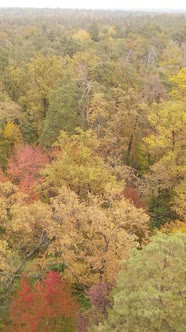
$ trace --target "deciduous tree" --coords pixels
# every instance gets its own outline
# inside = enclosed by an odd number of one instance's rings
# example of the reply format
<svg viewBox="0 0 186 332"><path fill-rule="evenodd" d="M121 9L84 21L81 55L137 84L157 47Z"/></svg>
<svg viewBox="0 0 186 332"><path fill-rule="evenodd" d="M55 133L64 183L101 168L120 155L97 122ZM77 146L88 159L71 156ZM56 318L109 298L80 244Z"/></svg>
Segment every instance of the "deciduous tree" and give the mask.
<svg viewBox="0 0 186 332"><path fill-rule="evenodd" d="M16 145L10 156L7 167L7 172L12 182L18 185L20 190L25 193L29 194L31 198L37 197L36 187L41 180L40 172L45 166L49 159L42 149L39 146L33 147L27 144L23 146Z"/></svg>
<svg viewBox="0 0 186 332"><path fill-rule="evenodd" d="M69 285L65 280L63 280L58 272L51 271L47 274L46 278L41 281L37 281L34 285L30 285L28 278L23 276L20 285L20 289L16 290L15 293L11 299L10 309L11 329L12 332L36 332L67 331L72 332L76 330L76 320L78 315L79 307L75 299L72 297Z"/></svg>
<svg viewBox="0 0 186 332"><path fill-rule="evenodd" d="M186 238L185 234L181 234L167 235L163 234L155 237L150 244L141 251L135 250L129 260L124 263L124 269L120 272L116 287L113 296L114 302L113 307L108 313L108 319L101 325L89 330L92 331L108 332L115 331L138 332L145 331L166 331L164 332L174 331L183 332L186 322L185 314L186 306L186 296L185 287L186 277L185 272L186 254L185 250L186 246Z"/></svg>

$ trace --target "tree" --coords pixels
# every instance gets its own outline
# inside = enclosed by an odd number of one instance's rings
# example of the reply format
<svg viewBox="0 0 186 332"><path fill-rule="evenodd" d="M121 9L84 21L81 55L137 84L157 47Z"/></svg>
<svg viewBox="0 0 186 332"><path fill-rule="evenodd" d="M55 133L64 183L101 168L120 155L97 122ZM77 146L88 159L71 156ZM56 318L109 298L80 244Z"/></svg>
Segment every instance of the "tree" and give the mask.
<svg viewBox="0 0 186 332"><path fill-rule="evenodd" d="M86 51L92 44L91 36L90 36L89 32L85 31L87 30L81 29L77 31L72 35L72 39L73 41L74 39L78 46L79 44L79 49L82 51Z"/></svg>
<svg viewBox="0 0 186 332"><path fill-rule="evenodd" d="M1 247L0 252L1 259L0 278L1 293L0 300L4 301L7 294L11 289L15 281L26 266L27 273L36 274L37 276L44 267L41 261L47 247L53 239L50 238L46 231L48 223L52 223L50 207L38 200L38 201L28 204L27 200L27 196L19 192L16 186L9 182L5 182L0 184L0 207L1 211L0 220Z"/></svg>
<svg viewBox="0 0 186 332"><path fill-rule="evenodd" d="M21 110L21 106L11 100L6 93L1 93L0 91L0 126L4 125L8 123L12 123L16 124L20 123L23 117L23 113Z"/></svg>
<svg viewBox="0 0 186 332"><path fill-rule="evenodd" d="M90 25L89 30L89 32L91 37L94 42L99 42L99 33L98 26L96 21L95 21Z"/></svg>
<svg viewBox="0 0 186 332"><path fill-rule="evenodd" d="M56 87L51 91L49 99L49 108L46 114L46 118L44 122L44 127L40 139L40 144L47 146L51 146L58 138L61 130L63 130L70 134L73 134L77 126L85 127L85 121L82 116L82 112L84 107L84 101L82 98L83 94L83 90L79 83L75 80L72 80L71 77L65 77L57 83Z"/></svg>
<svg viewBox="0 0 186 332"><path fill-rule="evenodd" d="M149 234L148 229L148 224L149 218L142 209L137 209L116 192L112 193L111 191L100 198L89 194L85 202L81 202L77 194L63 186L59 191L57 196L51 200L51 206L53 213L53 218L54 222L47 224L46 231L50 238L54 238L48 250L48 256L66 266L65 273L69 278L74 278L86 288L91 286L96 283L105 282L112 285L116 279L120 265L121 260L129 256L130 249L134 246L144 245L148 239Z"/></svg>
<svg viewBox="0 0 186 332"><path fill-rule="evenodd" d="M85 132L81 129L77 129L75 135L69 136L63 131L55 145L57 150L56 157L42 172L44 178L43 189L43 194L51 192L55 193L57 189L64 185L68 187L82 198L87 198L88 193L97 194L101 194L107 190L108 184L122 188L122 183L117 183L116 178L112 173L108 166L104 162L103 158L100 157L97 152L99 144L99 142L90 130Z"/></svg>
<svg viewBox="0 0 186 332"><path fill-rule="evenodd" d="M111 291L111 287L107 284L103 282L102 282L92 286L87 292L91 302L92 308L91 307L90 321L92 321L92 324L98 325L104 318L106 314L107 310L107 308L110 304L111 295L110 297L109 295Z"/></svg>
<svg viewBox="0 0 186 332"><path fill-rule="evenodd" d="M167 219L172 220L170 205L174 200L174 194L177 195L176 201L178 202L178 195L176 193L176 189L183 180L186 174L185 155L185 148L186 126L184 125L186 121L185 112L185 104L181 101L170 101L158 104L153 104L147 115L150 131L149 135L144 140L147 145L148 151L154 164L151 167L151 176L147 176L148 186L150 186L150 192L155 198L152 203L159 200L160 205L159 205L158 209L162 206L164 209L167 204L165 215L162 220L163 212L160 208L160 223L165 222Z"/></svg>
<svg viewBox="0 0 186 332"><path fill-rule="evenodd" d="M186 255L186 238L185 234L176 234L172 235L158 234L148 246L144 247L142 251L134 250L129 260L124 263L124 269L120 272L116 287L113 293L113 299L114 303L112 309L108 311L108 319L102 324L94 329L90 329L90 331L108 332L115 331L137 332L162 331L166 332L175 331L181 332L184 331L186 320L185 316L186 304L186 293L185 289L186 275L185 271Z"/></svg>
<svg viewBox="0 0 186 332"><path fill-rule="evenodd" d="M11 153L13 149L16 144L21 144L23 143L23 139L22 134L18 126L12 122L7 122L4 126L2 130L0 130L1 137L0 144L0 154L1 154L0 158L0 162L1 166L5 168L6 167L9 156Z"/></svg>
<svg viewBox="0 0 186 332"><path fill-rule="evenodd" d="M75 322L78 315L79 307L75 299L71 295L71 291L68 283L64 280L63 280L58 272L51 271L47 274L45 279L38 281L33 285L31 286L28 279L24 275L22 278L20 284L20 289L17 289L11 299L10 307L11 331L14 332L36 332L40 331L47 332L67 331L71 332L75 331L76 322Z"/></svg>
<svg viewBox="0 0 186 332"><path fill-rule="evenodd" d="M57 80L60 79L63 74L63 62L55 56L51 55L46 57L42 55L38 55L28 63L24 63L21 68L17 67L10 66L7 70L13 85L13 89L17 96L17 100L24 110L26 112L25 121L22 126L22 129L26 138L32 141L36 141L40 135L42 130L43 125L43 121L46 115L48 109L49 101L49 93L52 88Z"/></svg>
<svg viewBox="0 0 186 332"><path fill-rule="evenodd" d="M3 182L1 183L6 182L8 181L8 179L2 169L0 167L0 182Z"/></svg>
<svg viewBox="0 0 186 332"><path fill-rule="evenodd" d="M180 67L181 66L183 65L182 55L182 51L178 44L175 41L171 40L167 42L165 47L163 51L161 53L160 65L162 69L162 71L167 72L168 75L171 76L176 74Z"/></svg>
<svg viewBox="0 0 186 332"><path fill-rule="evenodd" d="M171 78L171 81L175 83L176 85L176 86L170 94L173 98L180 100L185 102L186 100L186 67L185 67L181 69L175 76Z"/></svg>
<svg viewBox="0 0 186 332"><path fill-rule="evenodd" d="M186 176L174 189L174 196L172 202L172 210L176 212L182 219L186 221L186 185Z"/></svg>
<svg viewBox="0 0 186 332"><path fill-rule="evenodd" d="M27 144L25 146L21 146L17 145L14 149L11 155L10 155L7 167L7 173L13 183L17 184L22 192L29 194L31 198L37 197L36 187L41 180L40 172L45 166L48 161L48 157L40 147L33 147Z"/></svg>
<svg viewBox="0 0 186 332"><path fill-rule="evenodd" d="M106 130L108 118L108 110L106 109L106 105L107 105L106 101L104 98L104 94L102 93L94 93L90 101L90 104L88 108L86 114L87 112L86 116L89 128L94 129L98 138L101 138L105 132Z"/></svg>

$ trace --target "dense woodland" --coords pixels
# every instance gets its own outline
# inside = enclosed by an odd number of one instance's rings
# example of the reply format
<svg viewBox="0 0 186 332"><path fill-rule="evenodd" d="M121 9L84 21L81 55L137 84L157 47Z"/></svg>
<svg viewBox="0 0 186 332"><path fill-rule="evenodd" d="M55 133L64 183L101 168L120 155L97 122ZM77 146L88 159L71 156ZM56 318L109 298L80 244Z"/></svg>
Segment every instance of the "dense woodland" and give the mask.
<svg viewBox="0 0 186 332"><path fill-rule="evenodd" d="M0 9L0 242L0 330L7 332L161 332L184 332L186 324L186 172L186 16L182 14L153 14L104 11Z"/></svg>

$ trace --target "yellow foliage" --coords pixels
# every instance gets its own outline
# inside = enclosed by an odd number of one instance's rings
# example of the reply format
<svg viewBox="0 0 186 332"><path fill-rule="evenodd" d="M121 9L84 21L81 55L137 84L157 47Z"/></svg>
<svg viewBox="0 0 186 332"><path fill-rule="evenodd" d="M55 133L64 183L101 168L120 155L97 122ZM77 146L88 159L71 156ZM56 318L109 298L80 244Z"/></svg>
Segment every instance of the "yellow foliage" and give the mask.
<svg viewBox="0 0 186 332"><path fill-rule="evenodd" d="M175 102L167 102L159 104L154 104L148 113L148 119L152 128L154 129L152 134L145 138L144 140L147 145L149 152L153 154L154 158L156 159L156 163L152 167L154 181L159 182L159 188L163 189L168 188L170 189L178 185L180 180L182 181L186 173L186 169L185 160L186 156L185 149L183 143L186 139L186 121L185 104L180 101Z"/></svg>
<svg viewBox="0 0 186 332"><path fill-rule="evenodd" d="M185 67L181 69L176 76L172 77L171 80L173 82L177 85L177 88L173 89L173 91L171 91L170 96L176 99L186 102L186 67Z"/></svg>
<svg viewBox="0 0 186 332"><path fill-rule="evenodd" d="M49 240L46 231L48 225L51 221L51 212L49 207L39 201L27 205L26 196L18 192L16 187L8 182L4 183L0 183L0 207L1 211L0 220L1 237L0 244L0 270L2 270L0 277L8 286L11 279L22 266L32 257L32 251L34 254L36 248L40 248L43 244ZM37 255L39 253L37 249L36 251Z"/></svg>
<svg viewBox="0 0 186 332"><path fill-rule="evenodd" d="M14 144L18 144L22 143L23 140L21 132L18 126L11 122L10 122L5 125L2 135L7 141Z"/></svg>
<svg viewBox="0 0 186 332"><path fill-rule="evenodd" d="M10 66L6 69L19 92L19 102L27 111L32 118L33 124L37 132L41 132L42 123L43 119L46 115L48 104L49 93L57 80L63 76L64 68L66 65L67 57L64 61L53 55L47 56L39 55L30 62L24 64L22 68L15 68L12 66Z"/></svg>
<svg viewBox="0 0 186 332"><path fill-rule="evenodd" d="M178 71L180 67L180 63L182 63L182 51L180 47L178 46L176 42L171 41L169 42L168 42L167 46L162 53L160 63L160 65L163 71L168 73L169 76L173 75Z"/></svg>
<svg viewBox="0 0 186 332"><path fill-rule="evenodd" d="M147 241L148 237L148 217L142 209L138 209L121 197L117 199L108 195L101 199L96 198L89 194L87 203L81 202L75 193L63 186L59 191L59 193L51 202L53 213L54 223L48 224L47 232L55 238L48 250L49 255L53 255L58 254L58 263L64 263L67 267L65 273L69 276L75 276L77 280L86 285L90 286L102 280L106 282L113 283L119 271L121 260L127 258L132 247L139 245L138 241L143 242Z"/></svg>
<svg viewBox="0 0 186 332"><path fill-rule="evenodd" d="M75 33L73 34L73 38L77 39L81 41L91 41L90 34L85 30L81 29L79 30Z"/></svg>
<svg viewBox="0 0 186 332"><path fill-rule="evenodd" d="M7 282L7 275L8 277L10 272L11 273L12 268L11 264L13 263L13 253L11 253L11 251L8 246L8 244L6 240L1 240L0 238L0 282Z"/></svg>
<svg viewBox="0 0 186 332"><path fill-rule="evenodd" d="M179 232L185 233L186 235L186 223L179 220L175 220L177 221L173 221L169 223L164 224L161 228L161 232L164 233L169 234Z"/></svg>
<svg viewBox="0 0 186 332"><path fill-rule="evenodd" d="M97 134L98 139L102 135L106 128L106 126L105 126L107 122L109 114L108 115L108 110L106 107L107 104L105 99L104 98L104 94L102 93L95 93L92 98L87 113L87 121L90 128L94 128Z"/></svg>
<svg viewBox="0 0 186 332"><path fill-rule="evenodd" d="M102 158L97 153L97 148L99 144L98 140L93 135L92 131L87 131L77 130L75 135L70 137L64 132L62 132L57 143L55 144L60 150L55 160L42 171L42 175L46 179L43 185L43 189L47 191L53 190L55 191L59 188L64 185L74 191L82 198L87 198L88 193L96 194L96 195L104 193L109 182L114 187L118 187L118 190L122 190L123 183L117 183L114 175L112 175L111 171Z"/></svg>

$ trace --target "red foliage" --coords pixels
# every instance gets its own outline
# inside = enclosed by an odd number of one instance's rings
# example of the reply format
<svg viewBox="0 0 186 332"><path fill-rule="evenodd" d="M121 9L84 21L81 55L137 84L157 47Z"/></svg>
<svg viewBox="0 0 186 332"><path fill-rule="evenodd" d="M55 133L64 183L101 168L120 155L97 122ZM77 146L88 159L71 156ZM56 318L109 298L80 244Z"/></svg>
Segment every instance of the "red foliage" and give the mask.
<svg viewBox="0 0 186 332"><path fill-rule="evenodd" d="M138 208L144 208L145 206L144 202L142 200L138 191L133 187L126 186L123 192L125 197Z"/></svg>
<svg viewBox="0 0 186 332"><path fill-rule="evenodd" d="M12 324L11 332L35 332L42 331L40 332L62 331L69 323L64 319L71 319L74 323L79 311L79 307L75 299L71 295L69 286L66 282L61 280L60 273L52 271L48 273L46 278L39 282L36 282L33 287L31 287L26 277L23 277L21 281L20 290L17 290L11 301L10 308L10 317Z"/></svg>
<svg viewBox="0 0 186 332"><path fill-rule="evenodd" d="M7 173L9 176L11 181L18 185L20 190L25 193L30 195L33 198L37 198L36 191L36 186L41 180L40 172L48 161L48 157L40 147L32 147L27 144L24 147L16 146L12 154L9 159L7 167Z"/></svg>

